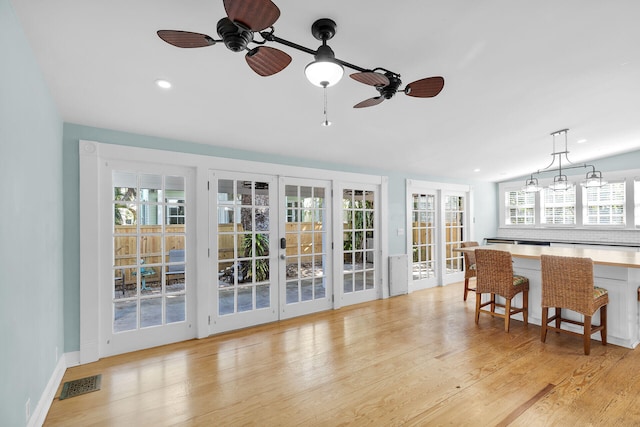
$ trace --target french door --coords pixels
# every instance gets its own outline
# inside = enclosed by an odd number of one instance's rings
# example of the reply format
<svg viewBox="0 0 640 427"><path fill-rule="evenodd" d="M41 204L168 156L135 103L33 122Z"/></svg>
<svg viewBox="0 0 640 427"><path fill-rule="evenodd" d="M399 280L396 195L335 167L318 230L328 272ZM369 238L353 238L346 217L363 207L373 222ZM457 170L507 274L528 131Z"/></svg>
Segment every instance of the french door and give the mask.
<svg viewBox="0 0 640 427"><path fill-rule="evenodd" d="M191 259L194 248L192 233L189 228L193 226L193 170L186 168L132 164L124 162L109 162L103 170L110 190L103 193L108 199L103 202L104 216L112 220L101 225L101 233L111 249L103 252L108 259L103 265L111 265L104 277L105 284L100 287L100 356L106 356L188 339L195 335L191 324L195 319L194 288L191 278L192 272Z"/></svg>
<svg viewBox="0 0 640 427"><path fill-rule="evenodd" d="M379 189L377 185L346 184L340 187L341 205L339 211L342 221L342 232L338 240L337 247L342 249L339 259L342 279L341 305L348 305L372 300L380 296L380 270L378 266L379 260L379 219L377 214L379 202Z"/></svg>
<svg viewBox="0 0 640 427"><path fill-rule="evenodd" d="M328 181L288 178L280 178L280 234L281 238L279 247L280 307L281 318L287 318L324 310L331 309L333 302L331 232L331 187Z"/></svg>
<svg viewBox="0 0 640 427"><path fill-rule="evenodd" d="M444 264L443 273L443 285L457 282L464 279L463 270L463 254L454 250L461 247L461 243L469 238L467 236L468 231L467 220L467 197L466 193L460 192L443 192L442 208L444 220L442 226L444 230L444 253L443 260Z"/></svg>
<svg viewBox="0 0 640 427"><path fill-rule="evenodd" d="M415 290L457 282L464 280L462 254L454 250L460 247L462 242L469 239L471 226L468 222L471 192L469 187L428 182L407 180L407 222L411 228L407 235L407 244L411 275L410 290Z"/></svg>
<svg viewBox="0 0 640 427"><path fill-rule="evenodd" d="M411 267L412 290L421 289L436 286L438 278L438 251L439 233L437 228L439 216L437 190L426 189L414 189L410 194L410 203L409 207L411 220L411 245L409 254Z"/></svg>
<svg viewBox="0 0 640 427"><path fill-rule="evenodd" d="M225 331L278 320L278 306L279 288L277 263L278 221L277 194L277 182L274 176L243 173L223 172L213 172L210 176L210 210L211 245L214 249L210 258L212 264L213 296L211 328L213 332Z"/></svg>

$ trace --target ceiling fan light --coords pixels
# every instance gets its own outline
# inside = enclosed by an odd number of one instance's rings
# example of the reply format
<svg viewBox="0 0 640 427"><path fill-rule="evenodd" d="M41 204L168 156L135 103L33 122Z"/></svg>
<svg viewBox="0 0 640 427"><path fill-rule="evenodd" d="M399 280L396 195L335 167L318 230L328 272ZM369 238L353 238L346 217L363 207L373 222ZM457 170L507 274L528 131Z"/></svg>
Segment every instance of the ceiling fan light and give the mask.
<svg viewBox="0 0 640 427"><path fill-rule="evenodd" d="M317 60L307 65L305 69L305 74L308 80L314 85L320 87L329 87L334 85L340 81L344 73L344 68L339 64L329 59L320 59L322 60Z"/></svg>

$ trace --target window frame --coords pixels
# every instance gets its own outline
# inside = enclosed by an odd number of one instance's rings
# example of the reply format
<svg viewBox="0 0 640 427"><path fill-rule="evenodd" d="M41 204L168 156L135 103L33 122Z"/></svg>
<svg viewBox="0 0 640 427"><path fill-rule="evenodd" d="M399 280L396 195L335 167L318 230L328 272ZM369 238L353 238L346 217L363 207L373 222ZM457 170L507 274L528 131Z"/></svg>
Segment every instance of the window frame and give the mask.
<svg viewBox="0 0 640 427"><path fill-rule="evenodd" d="M517 180L498 183L499 223L499 228L515 229L550 228L604 230L640 230L640 169L610 171L604 173L604 179L610 183L625 181L625 224L584 224L584 216L586 192L581 185L585 175L569 175L569 183L576 185L575 224L547 224L542 222L542 191L535 192L535 209L536 213L534 224L507 224L509 205L508 207L507 193L511 191L521 191L525 181L526 177ZM541 187L546 188L553 182L553 177L539 179Z"/></svg>
<svg viewBox="0 0 640 427"><path fill-rule="evenodd" d="M573 203L572 205L564 200L564 202L546 202L547 193L552 196L558 193L562 193L566 195L565 191L552 190L548 186L539 191L538 203L537 208L538 208L540 225L547 227L575 227L578 223L578 210L579 189L581 188L579 184L572 184L571 189L573 189ZM547 216L545 212L548 207L555 209L562 209L563 213L560 217L564 219L566 210L572 207L573 209L573 222L547 222Z"/></svg>
<svg viewBox="0 0 640 427"><path fill-rule="evenodd" d="M536 224L536 208L537 204L536 202L537 196L532 193L527 193L520 189L507 189L502 192L502 196L504 199L503 209L502 212L505 218L500 222L506 226L532 226ZM533 222L531 223L526 222L527 216L525 215L521 217L525 219L525 222L521 223L516 222L511 224L511 222L507 223L507 218L511 219L510 213L511 209L531 209ZM532 194L533 199L533 203L530 207L527 202L523 206L516 204L517 205L512 205L508 202L512 199L510 195L507 201L506 193L524 193L524 197L526 197L526 194ZM516 215L516 219L519 217Z"/></svg>
<svg viewBox="0 0 640 427"><path fill-rule="evenodd" d="M582 192L583 196L582 211L583 224L587 227L595 227L599 228L603 227L610 228L625 228L627 223L628 217L627 212L629 208L628 204L627 179L616 179L608 182L607 184L616 184L621 183L625 186L623 190L624 196L622 217L623 223L621 224L612 223L604 224L599 223L597 224L591 224L587 222L589 204L587 193L589 189L583 187ZM611 202L609 206L614 205ZM610 217L614 216L610 213ZM639 203L636 200L636 205Z"/></svg>

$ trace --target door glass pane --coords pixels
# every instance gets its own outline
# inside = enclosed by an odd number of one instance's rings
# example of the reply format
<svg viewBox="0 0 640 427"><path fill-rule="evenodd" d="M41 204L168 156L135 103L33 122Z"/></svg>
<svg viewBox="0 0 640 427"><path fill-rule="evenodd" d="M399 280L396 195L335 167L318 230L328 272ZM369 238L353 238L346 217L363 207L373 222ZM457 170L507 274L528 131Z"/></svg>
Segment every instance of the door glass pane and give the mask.
<svg viewBox="0 0 640 427"><path fill-rule="evenodd" d="M166 178L165 199L165 203L171 204L172 203L185 203L185 181L184 177L178 176L167 176Z"/></svg>
<svg viewBox="0 0 640 427"><path fill-rule="evenodd" d="M343 214L343 274L344 278L343 289L345 293L364 291L375 287L375 259L376 243L374 223L374 191L354 189L344 189L343 194L342 206Z"/></svg>
<svg viewBox="0 0 640 427"><path fill-rule="evenodd" d="M137 300L128 300L126 301L119 301L114 303L114 322L113 329L114 333L122 332L138 329L137 318Z"/></svg>
<svg viewBox="0 0 640 427"><path fill-rule="evenodd" d="M166 303L167 304L166 309L167 323L173 323L185 321L185 312L184 308L186 303L184 294L180 295L171 295L167 296Z"/></svg>
<svg viewBox="0 0 640 427"><path fill-rule="evenodd" d="M140 318L141 328L162 325L162 298L148 298L140 301Z"/></svg>
<svg viewBox="0 0 640 427"><path fill-rule="evenodd" d="M219 303L218 305L219 315L224 315L231 314L235 312L235 293L234 289L220 289L218 293L219 293Z"/></svg>
<svg viewBox="0 0 640 427"><path fill-rule="evenodd" d="M238 304L238 312L250 311L253 310L252 287L239 287L238 290L237 302Z"/></svg>

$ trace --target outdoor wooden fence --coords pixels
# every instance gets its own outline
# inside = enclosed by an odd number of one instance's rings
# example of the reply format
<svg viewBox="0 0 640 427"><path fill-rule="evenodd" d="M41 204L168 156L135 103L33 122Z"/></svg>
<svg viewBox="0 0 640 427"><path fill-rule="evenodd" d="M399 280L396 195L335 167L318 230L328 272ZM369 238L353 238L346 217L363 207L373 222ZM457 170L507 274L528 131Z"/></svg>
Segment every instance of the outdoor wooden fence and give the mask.
<svg viewBox="0 0 640 427"><path fill-rule="evenodd" d="M162 226L158 225L140 226L140 258L144 260L145 265L160 264L164 257L164 262L169 262L169 249L185 249L185 225L171 225L165 227L165 252L162 254ZM286 223L285 234L287 243L286 256L291 257L301 254L303 262L311 260L305 254L322 253L322 223L315 222ZM136 266L137 249L137 229L135 225L117 225L114 230L114 263L116 270L121 270L115 274L118 278L124 271L125 279L125 285L135 283L137 277L133 274L134 268L118 268L122 266ZM232 260L235 253L239 257L243 257L242 245L246 235L241 224L218 224L218 260ZM160 281L160 270L156 267L149 267L154 269L155 274L147 276L147 281ZM271 238L278 238L272 234Z"/></svg>

